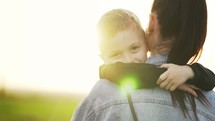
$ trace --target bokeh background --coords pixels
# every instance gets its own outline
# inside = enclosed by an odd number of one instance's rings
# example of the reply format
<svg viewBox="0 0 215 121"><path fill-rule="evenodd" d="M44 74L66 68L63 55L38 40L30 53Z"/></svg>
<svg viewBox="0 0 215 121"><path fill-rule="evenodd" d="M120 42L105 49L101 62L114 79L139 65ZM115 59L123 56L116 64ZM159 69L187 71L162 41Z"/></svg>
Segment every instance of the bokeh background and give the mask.
<svg viewBox="0 0 215 121"><path fill-rule="evenodd" d="M140 19L144 30L147 26L152 0L76 0L0 0L0 121L69 121L77 105L89 92L98 79L98 68L102 63L99 54L95 28L97 22L103 13L109 10L116 8L123 8L133 11ZM208 68L215 72L215 55L215 38L214 33L215 23L215 2L212 0L207 0L208 8L208 33L206 42L204 46L203 54L199 62Z"/></svg>

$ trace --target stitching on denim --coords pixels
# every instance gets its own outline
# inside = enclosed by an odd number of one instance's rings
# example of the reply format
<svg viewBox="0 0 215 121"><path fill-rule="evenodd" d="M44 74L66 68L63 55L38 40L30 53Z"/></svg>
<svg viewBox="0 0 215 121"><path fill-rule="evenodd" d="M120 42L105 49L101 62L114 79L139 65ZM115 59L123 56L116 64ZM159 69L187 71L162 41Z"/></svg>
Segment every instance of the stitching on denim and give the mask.
<svg viewBox="0 0 215 121"><path fill-rule="evenodd" d="M87 103L87 108L93 112L89 114L89 120L92 121L96 118L96 113L94 109L93 108L93 103L92 102L94 101L90 100L89 101L88 105Z"/></svg>
<svg viewBox="0 0 215 121"><path fill-rule="evenodd" d="M172 101L161 100L159 99L153 99L141 98L139 99L132 99L132 102L135 103L152 103L168 106L172 107L181 108L178 105L174 106L172 102ZM97 113L110 107L114 105L128 104L128 102L125 98L124 100L120 100L110 101L102 105L98 106L94 109L95 112L93 113ZM214 118L215 120L215 117L214 117L208 113L200 109L195 110L201 115L209 119L209 120L213 121ZM188 110L191 111L192 111L192 109L190 105L188 105Z"/></svg>
<svg viewBox="0 0 215 121"><path fill-rule="evenodd" d="M135 103L143 103L141 102L148 103L155 103L163 105L173 106L172 102L170 101L161 100L155 99L148 99L142 98L140 99L132 99L132 102ZM127 104L128 104L128 102L125 98L124 100L120 100L110 101L106 103L95 108L95 112L100 112L100 111L110 107L114 105Z"/></svg>
<svg viewBox="0 0 215 121"><path fill-rule="evenodd" d="M211 119L209 120L214 121L215 117L214 117L205 111L204 111L200 109L196 109L196 112L201 115L207 118L207 119ZM192 109L190 105L188 105L188 110L191 110L192 112Z"/></svg>

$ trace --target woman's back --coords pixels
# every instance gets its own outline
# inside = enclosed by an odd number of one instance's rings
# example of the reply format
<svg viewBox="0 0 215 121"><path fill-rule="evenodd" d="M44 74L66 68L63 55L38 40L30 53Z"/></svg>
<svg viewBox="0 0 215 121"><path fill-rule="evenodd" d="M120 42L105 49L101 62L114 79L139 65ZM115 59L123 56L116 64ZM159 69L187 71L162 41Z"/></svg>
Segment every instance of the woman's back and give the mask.
<svg viewBox="0 0 215 121"><path fill-rule="evenodd" d="M106 80L99 80L94 87L86 99L82 102L81 106L76 110L80 113L74 114L73 121L132 121L133 119L127 99L126 95L114 84ZM190 121L195 120L195 116L189 103L186 103L189 113L190 117L188 116L185 118L179 106L174 107L169 91L164 90L157 87L150 89L144 89L133 91L131 94L133 105L139 121ZM215 93L211 91L209 92L203 92L210 101L213 106L209 108L204 106L204 105L196 100L197 110L197 114L200 121L215 121Z"/></svg>

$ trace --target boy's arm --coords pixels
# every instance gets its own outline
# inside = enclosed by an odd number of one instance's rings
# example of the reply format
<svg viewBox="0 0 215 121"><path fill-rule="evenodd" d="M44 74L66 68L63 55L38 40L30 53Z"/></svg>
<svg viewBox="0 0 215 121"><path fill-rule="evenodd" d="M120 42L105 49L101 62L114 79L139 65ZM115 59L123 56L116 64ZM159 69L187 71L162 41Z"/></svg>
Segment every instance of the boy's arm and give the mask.
<svg viewBox="0 0 215 121"><path fill-rule="evenodd" d="M168 90L173 91L177 88L178 89L180 89L179 86L186 83L191 85L195 85L193 86L194 88L192 89L201 89L205 91L208 91L213 89L215 85L215 76L213 72L208 69L204 67L201 64L195 63L191 65L183 65L181 66L173 64L165 64L161 65L162 68L166 68L168 70L162 74L161 75L158 80L157 83L161 88L164 88ZM196 87L198 88L195 88Z"/></svg>
<svg viewBox="0 0 215 121"><path fill-rule="evenodd" d="M104 65L100 66L99 72L101 80L102 79L106 79L110 81L119 85L121 84L119 83L123 83L123 78L128 76L131 75L135 76L136 77L136 81L139 89L144 88L152 88L157 86L156 82L159 77L162 73L166 71L166 69L164 68L157 68L155 65L143 63L132 63L128 64L126 63L122 63L118 62L118 63L108 65Z"/></svg>
<svg viewBox="0 0 215 121"><path fill-rule="evenodd" d="M206 68L200 64L199 63L195 63L191 65L189 65L192 69L194 71L194 75L195 75L193 79L188 80L187 83L190 84L194 85L199 88L206 91L212 90L215 86L215 74L210 70Z"/></svg>
<svg viewBox="0 0 215 121"><path fill-rule="evenodd" d="M186 65L181 66L174 64L168 63L170 64L163 64L159 67L164 68L168 69L162 74L160 76L157 82L157 83L161 88L165 88L167 90L174 91L176 88L179 89L181 88L177 88L181 85L186 83L185 82L189 79L195 78L194 77L194 73L191 67L190 67Z"/></svg>
<svg viewBox="0 0 215 121"><path fill-rule="evenodd" d="M156 82L159 77L165 70L161 70L161 68L157 68L153 65L141 63L142 64L131 64L119 63L115 63L117 64L105 65L101 66L100 69L100 78L107 79L112 82L117 83L119 83L120 78L124 77L125 76L129 73L132 73L137 74L141 81L140 82L140 87L138 88L151 88L157 86L157 84ZM215 76L213 72L205 68L201 65L197 63L196 64L192 64L190 67L193 69L194 73L194 78L190 80L188 80L190 78L185 79L184 75L178 77L177 74L179 75L182 73L176 73L176 74L175 78L173 75L173 80L177 80L182 77L185 83L186 79L187 81L188 79L187 83L194 85L203 90L212 90L215 85ZM178 86L174 87L177 88L177 87Z"/></svg>

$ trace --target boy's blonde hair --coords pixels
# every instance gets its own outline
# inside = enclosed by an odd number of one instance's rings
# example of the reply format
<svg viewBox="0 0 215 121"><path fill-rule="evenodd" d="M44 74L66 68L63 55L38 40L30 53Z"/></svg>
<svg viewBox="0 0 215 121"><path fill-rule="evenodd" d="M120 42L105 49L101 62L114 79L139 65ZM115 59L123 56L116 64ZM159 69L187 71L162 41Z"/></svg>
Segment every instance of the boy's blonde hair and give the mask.
<svg viewBox="0 0 215 121"><path fill-rule="evenodd" d="M138 34L144 38L145 37L145 33L138 18L135 14L128 10L122 9L114 9L110 11L109 11L102 16L97 24L97 30L99 39L100 47L102 47L102 43L103 45L106 40L106 42L114 37L116 33L117 33L124 30L131 29L137 30Z"/></svg>

